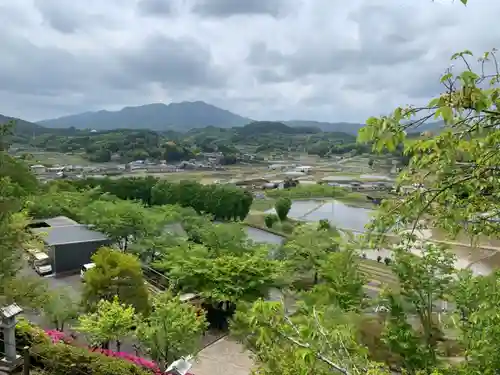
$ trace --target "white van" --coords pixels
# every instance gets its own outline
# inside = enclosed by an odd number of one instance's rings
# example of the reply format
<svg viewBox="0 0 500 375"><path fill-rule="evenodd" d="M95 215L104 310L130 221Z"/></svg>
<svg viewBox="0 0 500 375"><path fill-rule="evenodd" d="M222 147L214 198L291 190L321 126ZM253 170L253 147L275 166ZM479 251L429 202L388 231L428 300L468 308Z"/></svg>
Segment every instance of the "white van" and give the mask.
<svg viewBox="0 0 500 375"><path fill-rule="evenodd" d="M82 266L80 273L81 278L83 281L85 273L90 269L94 268L95 267L95 263L87 263Z"/></svg>
<svg viewBox="0 0 500 375"><path fill-rule="evenodd" d="M34 252L29 255L31 255L31 259L32 265L35 271L40 275L48 275L53 273L52 268L51 261L50 257L46 254L42 252Z"/></svg>

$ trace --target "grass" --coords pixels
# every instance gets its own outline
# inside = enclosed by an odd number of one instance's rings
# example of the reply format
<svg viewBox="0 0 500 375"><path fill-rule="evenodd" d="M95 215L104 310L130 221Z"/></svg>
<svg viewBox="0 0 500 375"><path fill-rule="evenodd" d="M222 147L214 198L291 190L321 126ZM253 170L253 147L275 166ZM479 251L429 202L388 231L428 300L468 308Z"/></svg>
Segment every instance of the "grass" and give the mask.
<svg viewBox="0 0 500 375"><path fill-rule="evenodd" d="M89 160L83 157L83 154L68 154L56 152L40 152L34 151L30 152L34 158L34 164L53 165L59 164L60 165L95 165L95 163L89 162Z"/></svg>
<svg viewBox="0 0 500 375"><path fill-rule="evenodd" d="M265 223L265 218L266 214L262 213L250 213L247 217L244 222L248 225L255 228L264 230L274 234L287 237L292 233L294 228L303 223L293 220L294 219L289 219L284 222L280 222L274 223L273 228L268 228Z"/></svg>
<svg viewBox="0 0 500 375"><path fill-rule="evenodd" d="M389 286L391 289L395 287L396 291L399 287L397 277L393 274L390 268L384 263L380 263L376 261L368 259L361 259L360 264L360 268L362 273L371 281L379 282L381 284Z"/></svg>
<svg viewBox="0 0 500 375"><path fill-rule="evenodd" d="M275 199L254 199L252 205L250 209L252 211L264 212L274 207L275 203Z"/></svg>

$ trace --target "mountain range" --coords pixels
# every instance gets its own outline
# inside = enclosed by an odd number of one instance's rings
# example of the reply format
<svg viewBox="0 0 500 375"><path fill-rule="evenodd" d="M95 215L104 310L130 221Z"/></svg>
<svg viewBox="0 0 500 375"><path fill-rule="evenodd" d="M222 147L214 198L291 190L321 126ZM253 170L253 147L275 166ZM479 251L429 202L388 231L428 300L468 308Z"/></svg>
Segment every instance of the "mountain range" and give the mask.
<svg viewBox="0 0 500 375"><path fill-rule="evenodd" d="M186 131L190 129L211 126L226 128L243 126L254 121L250 119L201 101L164 104L157 103L131 107L126 107L118 111L109 111L103 110L95 112L89 112L39 121L39 125L52 128L64 128L73 127L79 129L109 130L118 128L137 129L149 129L159 131L173 130L178 131ZM345 132L351 134L356 134L363 124L317 122L313 121L280 121L290 126L297 127L312 127L319 128L324 131L339 132Z"/></svg>
<svg viewBox="0 0 500 375"><path fill-rule="evenodd" d="M35 123L17 119L17 125L14 132L26 136L37 135L50 133L65 134L69 135L83 129L93 129L100 131L118 129L147 129L157 131L166 131L170 130L184 132L189 130L211 126L222 128L240 127L256 121L201 101L164 104L157 103L131 107L126 107L117 111L110 111L104 110L93 112L88 112L51 119L39 121ZM357 135L359 129L365 125L358 123L334 122L324 122L301 120L279 121L289 126L299 128L315 128L327 132L340 132L352 135ZM439 127L437 123L424 125L425 129L419 127L419 132L426 130L432 130ZM0 115L0 124L14 118Z"/></svg>

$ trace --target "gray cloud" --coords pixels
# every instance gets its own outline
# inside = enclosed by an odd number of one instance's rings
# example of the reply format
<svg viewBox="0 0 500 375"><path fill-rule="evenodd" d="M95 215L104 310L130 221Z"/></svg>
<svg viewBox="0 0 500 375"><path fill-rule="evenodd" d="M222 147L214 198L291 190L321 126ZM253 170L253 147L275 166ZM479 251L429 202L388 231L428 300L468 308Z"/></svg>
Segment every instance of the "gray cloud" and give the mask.
<svg viewBox="0 0 500 375"><path fill-rule="evenodd" d="M203 100L248 117L259 119L310 119L324 121L362 121L371 115L382 114L401 104L424 102L440 92L439 75L450 65L449 56L456 51L471 49L478 54L499 45L500 31L494 28L500 4L497 0L473 0L467 8L447 0L433 1L397 0L281 0L243 1L213 0L89 0L82 2L59 0L32 0L28 1L3 1L0 5L0 22L4 27L0 41L0 114L35 120L91 110L118 109L124 106L187 100Z"/></svg>
<svg viewBox="0 0 500 375"><path fill-rule="evenodd" d="M159 16L171 15L173 11L173 2L170 0L139 0L137 7L140 14L144 15Z"/></svg>
<svg viewBox="0 0 500 375"><path fill-rule="evenodd" d="M242 1L226 0L196 0L193 9L194 12L204 16L217 17L229 17L235 15L268 15L274 17L279 17L285 14L290 3L299 0L246 0Z"/></svg>
<svg viewBox="0 0 500 375"><path fill-rule="evenodd" d="M220 86L224 84L225 76L212 63L211 52L191 38L172 39L162 35L157 35L146 39L139 48L118 52L122 73L119 77L124 81L159 83L167 88L183 88L193 86Z"/></svg>
<svg viewBox="0 0 500 375"><path fill-rule="evenodd" d="M75 33L84 23L85 19L81 16L61 4L56 0L35 0L35 5L42 15L44 21L48 23L48 25L54 29L63 33Z"/></svg>

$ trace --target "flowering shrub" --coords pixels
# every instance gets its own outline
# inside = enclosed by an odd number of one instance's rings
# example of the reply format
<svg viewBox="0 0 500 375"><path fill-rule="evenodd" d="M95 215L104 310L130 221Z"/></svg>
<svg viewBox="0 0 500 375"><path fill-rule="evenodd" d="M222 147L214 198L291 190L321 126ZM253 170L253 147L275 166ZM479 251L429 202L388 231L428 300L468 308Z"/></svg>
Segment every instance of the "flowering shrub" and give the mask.
<svg viewBox="0 0 500 375"><path fill-rule="evenodd" d="M158 374L161 373L159 368L153 361L124 352L115 352L111 350L103 349L98 349L93 351L111 357L120 358L128 361L133 363L137 365L148 369Z"/></svg>
<svg viewBox="0 0 500 375"><path fill-rule="evenodd" d="M65 342L67 338L66 336L63 332L55 330L44 330L45 334L51 339L52 343L56 343Z"/></svg>
<svg viewBox="0 0 500 375"><path fill-rule="evenodd" d="M161 371L155 362L126 352L117 352L105 349L98 349L90 350L90 348L86 347L79 350L86 350L103 355L110 358L115 358L124 360L130 363L150 371L157 375L162 375ZM38 331L40 336L46 336L45 340L49 339L49 341L44 341L47 343L51 342L53 344L66 344L71 346L66 348L71 349L74 338L67 335L63 332L55 330L38 330L36 327L26 324L29 328L30 334L33 335L32 340ZM22 326L17 328L25 329L28 332L26 327ZM58 349L65 346L61 346L57 345ZM42 344L44 340L38 339ZM189 373L186 375L194 375Z"/></svg>

